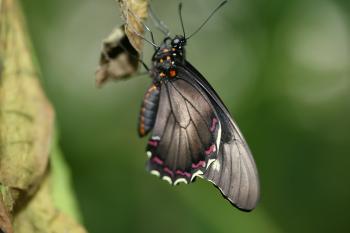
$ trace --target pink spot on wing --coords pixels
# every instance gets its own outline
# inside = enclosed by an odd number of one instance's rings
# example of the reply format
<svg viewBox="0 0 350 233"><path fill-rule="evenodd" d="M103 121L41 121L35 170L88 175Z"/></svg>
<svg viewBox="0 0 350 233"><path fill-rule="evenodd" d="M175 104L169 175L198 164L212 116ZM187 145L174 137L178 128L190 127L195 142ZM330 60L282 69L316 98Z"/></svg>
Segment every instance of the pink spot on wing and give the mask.
<svg viewBox="0 0 350 233"><path fill-rule="evenodd" d="M193 163L192 166L192 168L196 169L200 167L205 167L206 164L205 161L200 161L196 164Z"/></svg>
<svg viewBox="0 0 350 233"><path fill-rule="evenodd" d="M216 125L218 122L217 118L214 117L212 121L212 123L210 129L211 133L212 131L213 133L216 128Z"/></svg>
<svg viewBox="0 0 350 233"><path fill-rule="evenodd" d="M205 153L206 155L210 155L212 153L216 151L216 147L215 144L212 144L206 151L205 149Z"/></svg>
<svg viewBox="0 0 350 233"><path fill-rule="evenodd" d="M190 173L179 170L175 170L177 171L175 173L179 175L185 176L189 178L191 177L191 174Z"/></svg>
<svg viewBox="0 0 350 233"><path fill-rule="evenodd" d="M163 161L159 158L156 156L152 158L152 162L156 163L160 165L164 164L163 163Z"/></svg>
<svg viewBox="0 0 350 233"><path fill-rule="evenodd" d="M157 147L158 145L158 141L153 140L149 140L148 143L150 145L154 147Z"/></svg>
<svg viewBox="0 0 350 233"><path fill-rule="evenodd" d="M174 175L173 172L174 171L171 171L168 167L164 167L164 172L168 173L171 177L172 176Z"/></svg>

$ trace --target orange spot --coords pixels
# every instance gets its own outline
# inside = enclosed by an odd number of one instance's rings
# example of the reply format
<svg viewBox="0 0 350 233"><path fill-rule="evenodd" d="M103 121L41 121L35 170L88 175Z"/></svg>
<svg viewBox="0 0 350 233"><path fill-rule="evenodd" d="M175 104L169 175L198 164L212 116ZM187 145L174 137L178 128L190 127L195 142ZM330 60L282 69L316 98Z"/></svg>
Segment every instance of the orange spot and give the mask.
<svg viewBox="0 0 350 233"><path fill-rule="evenodd" d="M153 84L150 90L151 91L153 91L157 89L158 88L154 85Z"/></svg>
<svg viewBox="0 0 350 233"><path fill-rule="evenodd" d="M145 98L148 98L151 93L158 88L154 85L152 85L147 92L145 96Z"/></svg>
<svg viewBox="0 0 350 233"><path fill-rule="evenodd" d="M169 51L168 49L163 49L164 54L165 53Z"/></svg>
<svg viewBox="0 0 350 233"><path fill-rule="evenodd" d="M169 75L170 73L170 77L175 77L176 75L176 71L174 70L170 70Z"/></svg>
<svg viewBox="0 0 350 233"><path fill-rule="evenodd" d="M141 115L140 123L139 132L141 136L145 135L145 128L144 121L144 117L145 116ZM146 109L142 108L142 114L144 114L144 110Z"/></svg>
<svg viewBox="0 0 350 233"><path fill-rule="evenodd" d="M176 49L174 48L172 48L172 51L176 51Z"/></svg>
<svg viewBox="0 0 350 233"><path fill-rule="evenodd" d="M163 59L160 59L159 62L162 63L163 63Z"/></svg>
<svg viewBox="0 0 350 233"><path fill-rule="evenodd" d="M166 77L165 73L161 72L160 75L161 79L162 78Z"/></svg>
<svg viewBox="0 0 350 233"><path fill-rule="evenodd" d="M145 135L145 130L143 125L142 124L139 130L141 136Z"/></svg>
<svg viewBox="0 0 350 233"><path fill-rule="evenodd" d="M171 57L169 56L166 57L167 60L171 60Z"/></svg>

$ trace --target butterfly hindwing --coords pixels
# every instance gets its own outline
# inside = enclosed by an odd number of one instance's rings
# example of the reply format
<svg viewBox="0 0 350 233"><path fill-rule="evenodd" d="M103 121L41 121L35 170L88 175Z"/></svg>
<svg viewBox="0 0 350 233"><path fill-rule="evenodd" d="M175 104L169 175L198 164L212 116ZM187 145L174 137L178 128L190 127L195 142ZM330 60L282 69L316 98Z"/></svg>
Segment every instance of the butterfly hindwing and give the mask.
<svg viewBox="0 0 350 233"><path fill-rule="evenodd" d="M230 202L240 209L248 211L254 209L259 199L260 193L259 181L257 169L253 158L249 148L244 138L237 125L231 117L229 112L215 91L205 79L190 63L186 62L185 65L178 68L180 70L184 73L184 77L199 85L206 93L215 109L222 127L222 134L220 148L216 159L205 173L203 177L213 183Z"/></svg>
<svg viewBox="0 0 350 233"><path fill-rule="evenodd" d="M203 177L212 182L230 202L240 209L248 211L254 209L259 199L260 192L259 187L259 183L257 171L254 161L249 151L245 146L245 142L241 140L239 136L235 134L236 138L229 142L221 144L218 155L218 159L214 161L205 173Z"/></svg>
<svg viewBox="0 0 350 233"><path fill-rule="evenodd" d="M196 176L203 174L210 164L216 159L221 135L221 126L215 110L210 101L203 91L186 80L180 78L176 78L160 84L160 98L158 111L151 139L148 141L147 152L149 156L148 167L151 173L158 175L173 184L176 184L181 181L188 183L192 181Z"/></svg>

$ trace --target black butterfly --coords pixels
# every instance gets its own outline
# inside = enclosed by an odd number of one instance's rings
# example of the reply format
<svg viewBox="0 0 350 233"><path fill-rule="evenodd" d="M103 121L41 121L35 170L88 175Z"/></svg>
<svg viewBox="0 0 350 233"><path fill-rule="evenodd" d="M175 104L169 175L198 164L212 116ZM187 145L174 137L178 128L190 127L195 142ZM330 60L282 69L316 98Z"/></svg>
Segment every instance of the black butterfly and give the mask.
<svg viewBox="0 0 350 233"><path fill-rule="evenodd" d="M147 168L150 172L175 185L181 182L190 183L198 176L208 180L213 183L230 202L240 209L248 211L255 207L259 198L259 179L255 163L244 137L233 120L229 112L215 91L208 82L185 58L185 46L188 39L195 34L226 1L218 6L201 26L190 36L186 38L181 15L181 4L179 5L180 17L183 30L183 35L172 38L167 36L159 47L153 42L148 41L153 44L156 50L152 58L152 67L149 71L152 78L152 82L144 97L139 118L138 133L142 137L152 131L152 135L148 141L147 154L149 158Z"/></svg>

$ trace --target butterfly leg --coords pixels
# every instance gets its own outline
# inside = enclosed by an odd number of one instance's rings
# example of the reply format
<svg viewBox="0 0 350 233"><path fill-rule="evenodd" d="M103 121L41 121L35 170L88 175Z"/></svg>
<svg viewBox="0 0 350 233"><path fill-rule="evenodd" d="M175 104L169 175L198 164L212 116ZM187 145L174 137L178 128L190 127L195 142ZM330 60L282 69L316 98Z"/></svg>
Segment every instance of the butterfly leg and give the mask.
<svg viewBox="0 0 350 233"><path fill-rule="evenodd" d="M127 22L126 21L127 26L131 29L133 33L139 37L152 45L156 50L158 47L155 43L153 32L151 30L140 18L140 17L136 15L129 9L130 10L128 10L131 15L133 15L134 18L150 33L151 37L151 41L147 39L136 30L132 25Z"/></svg>
<svg viewBox="0 0 350 233"><path fill-rule="evenodd" d="M164 36L168 37L170 35L170 31L165 23L158 18L153 9L150 5L149 7L149 13L150 17L152 20L155 27L164 34Z"/></svg>

